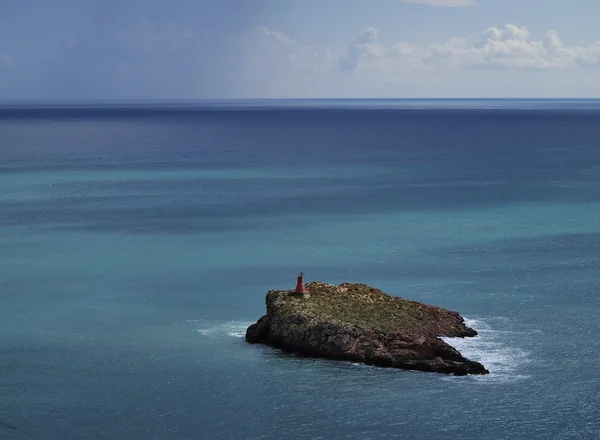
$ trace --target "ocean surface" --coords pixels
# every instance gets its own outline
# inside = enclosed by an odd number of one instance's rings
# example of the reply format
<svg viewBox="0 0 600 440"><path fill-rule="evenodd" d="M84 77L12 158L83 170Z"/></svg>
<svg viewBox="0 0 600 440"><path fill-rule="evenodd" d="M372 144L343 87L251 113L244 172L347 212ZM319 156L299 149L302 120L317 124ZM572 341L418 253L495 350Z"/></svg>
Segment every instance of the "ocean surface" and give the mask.
<svg viewBox="0 0 600 440"><path fill-rule="evenodd" d="M258 101L84 106L68 105L0 108L0 436L2 440L357 439L600 439L600 101L350 101ZM264 296L269 289L293 288L299 270L310 280L366 283L393 294L459 311L480 334L477 338L449 341L467 356L482 362L492 373L484 377L459 377L385 369L296 357L243 342L246 327L265 313Z"/></svg>

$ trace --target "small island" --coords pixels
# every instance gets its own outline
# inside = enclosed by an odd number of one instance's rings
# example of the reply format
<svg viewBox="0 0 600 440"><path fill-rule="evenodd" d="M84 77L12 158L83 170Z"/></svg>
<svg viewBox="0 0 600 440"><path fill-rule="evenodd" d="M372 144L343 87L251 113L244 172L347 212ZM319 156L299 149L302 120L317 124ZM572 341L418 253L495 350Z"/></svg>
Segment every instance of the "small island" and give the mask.
<svg viewBox="0 0 600 440"><path fill-rule="evenodd" d="M338 286L320 282L312 282L304 286L301 273L296 290L271 290L266 295L267 314L246 330L246 342L264 344L303 356L340 360L379 366L458 375L479 374L489 374L488 370L481 364L464 357L454 348L439 337L472 337L477 335L476 331L466 326L463 319L457 312L389 295L378 289L362 284L344 283Z"/></svg>

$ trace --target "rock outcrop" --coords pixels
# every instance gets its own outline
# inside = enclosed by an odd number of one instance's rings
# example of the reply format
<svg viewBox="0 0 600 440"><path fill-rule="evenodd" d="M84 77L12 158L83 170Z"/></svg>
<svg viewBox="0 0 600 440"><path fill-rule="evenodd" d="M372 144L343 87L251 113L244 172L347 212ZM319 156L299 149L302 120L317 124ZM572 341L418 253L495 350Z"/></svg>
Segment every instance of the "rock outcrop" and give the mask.
<svg viewBox="0 0 600 440"><path fill-rule="evenodd" d="M477 335L476 331L466 326L462 317L456 312L388 295L382 291L362 284L352 284L346 283L336 286L320 282L313 282L306 285L309 295L297 296L293 291L279 290L268 291L266 298L267 314L247 329L246 340L250 343L261 343L300 355L348 361L380 366L460 375L489 373L483 365L465 358L455 349L439 337L471 337Z"/></svg>

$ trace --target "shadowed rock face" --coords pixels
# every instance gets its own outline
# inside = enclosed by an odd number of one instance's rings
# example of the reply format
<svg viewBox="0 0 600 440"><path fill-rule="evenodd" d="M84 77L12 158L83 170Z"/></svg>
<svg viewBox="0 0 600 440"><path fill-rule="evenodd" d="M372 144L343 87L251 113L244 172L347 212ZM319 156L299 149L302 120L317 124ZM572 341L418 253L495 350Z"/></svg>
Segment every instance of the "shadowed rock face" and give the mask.
<svg viewBox="0 0 600 440"><path fill-rule="evenodd" d="M459 375L489 373L483 365L465 358L454 348L440 339L440 337L471 337L477 335L476 331L466 326L462 317L455 312L417 302L391 296L377 289L361 284L343 284L336 286L315 281L306 286L310 296L298 297L291 291L269 291L266 296L267 314L247 329L246 340L250 343L261 343L306 356L357 362L384 367L390 367Z"/></svg>

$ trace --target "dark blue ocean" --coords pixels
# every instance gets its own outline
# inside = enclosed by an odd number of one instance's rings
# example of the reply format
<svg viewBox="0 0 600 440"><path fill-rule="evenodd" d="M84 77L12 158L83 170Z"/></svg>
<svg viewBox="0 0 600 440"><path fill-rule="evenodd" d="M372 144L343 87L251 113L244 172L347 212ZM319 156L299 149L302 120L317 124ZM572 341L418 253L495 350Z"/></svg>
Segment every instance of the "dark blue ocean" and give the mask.
<svg viewBox="0 0 600 440"><path fill-rule="evenodd" d="M7 440L345 439L600 439L600 101L480 101L251 101L166 105L144 103L132 105L5 107L0 110L0 439ZM246 327L265 313L264 296L269 289L292 288L301 269L309 280L363 282L397 295L459 311L481 335L469 340L449 340L465 355L482 362L492 373L484 377L456 377L297 358L263 346L247 346L243 338Z"/></svg>

